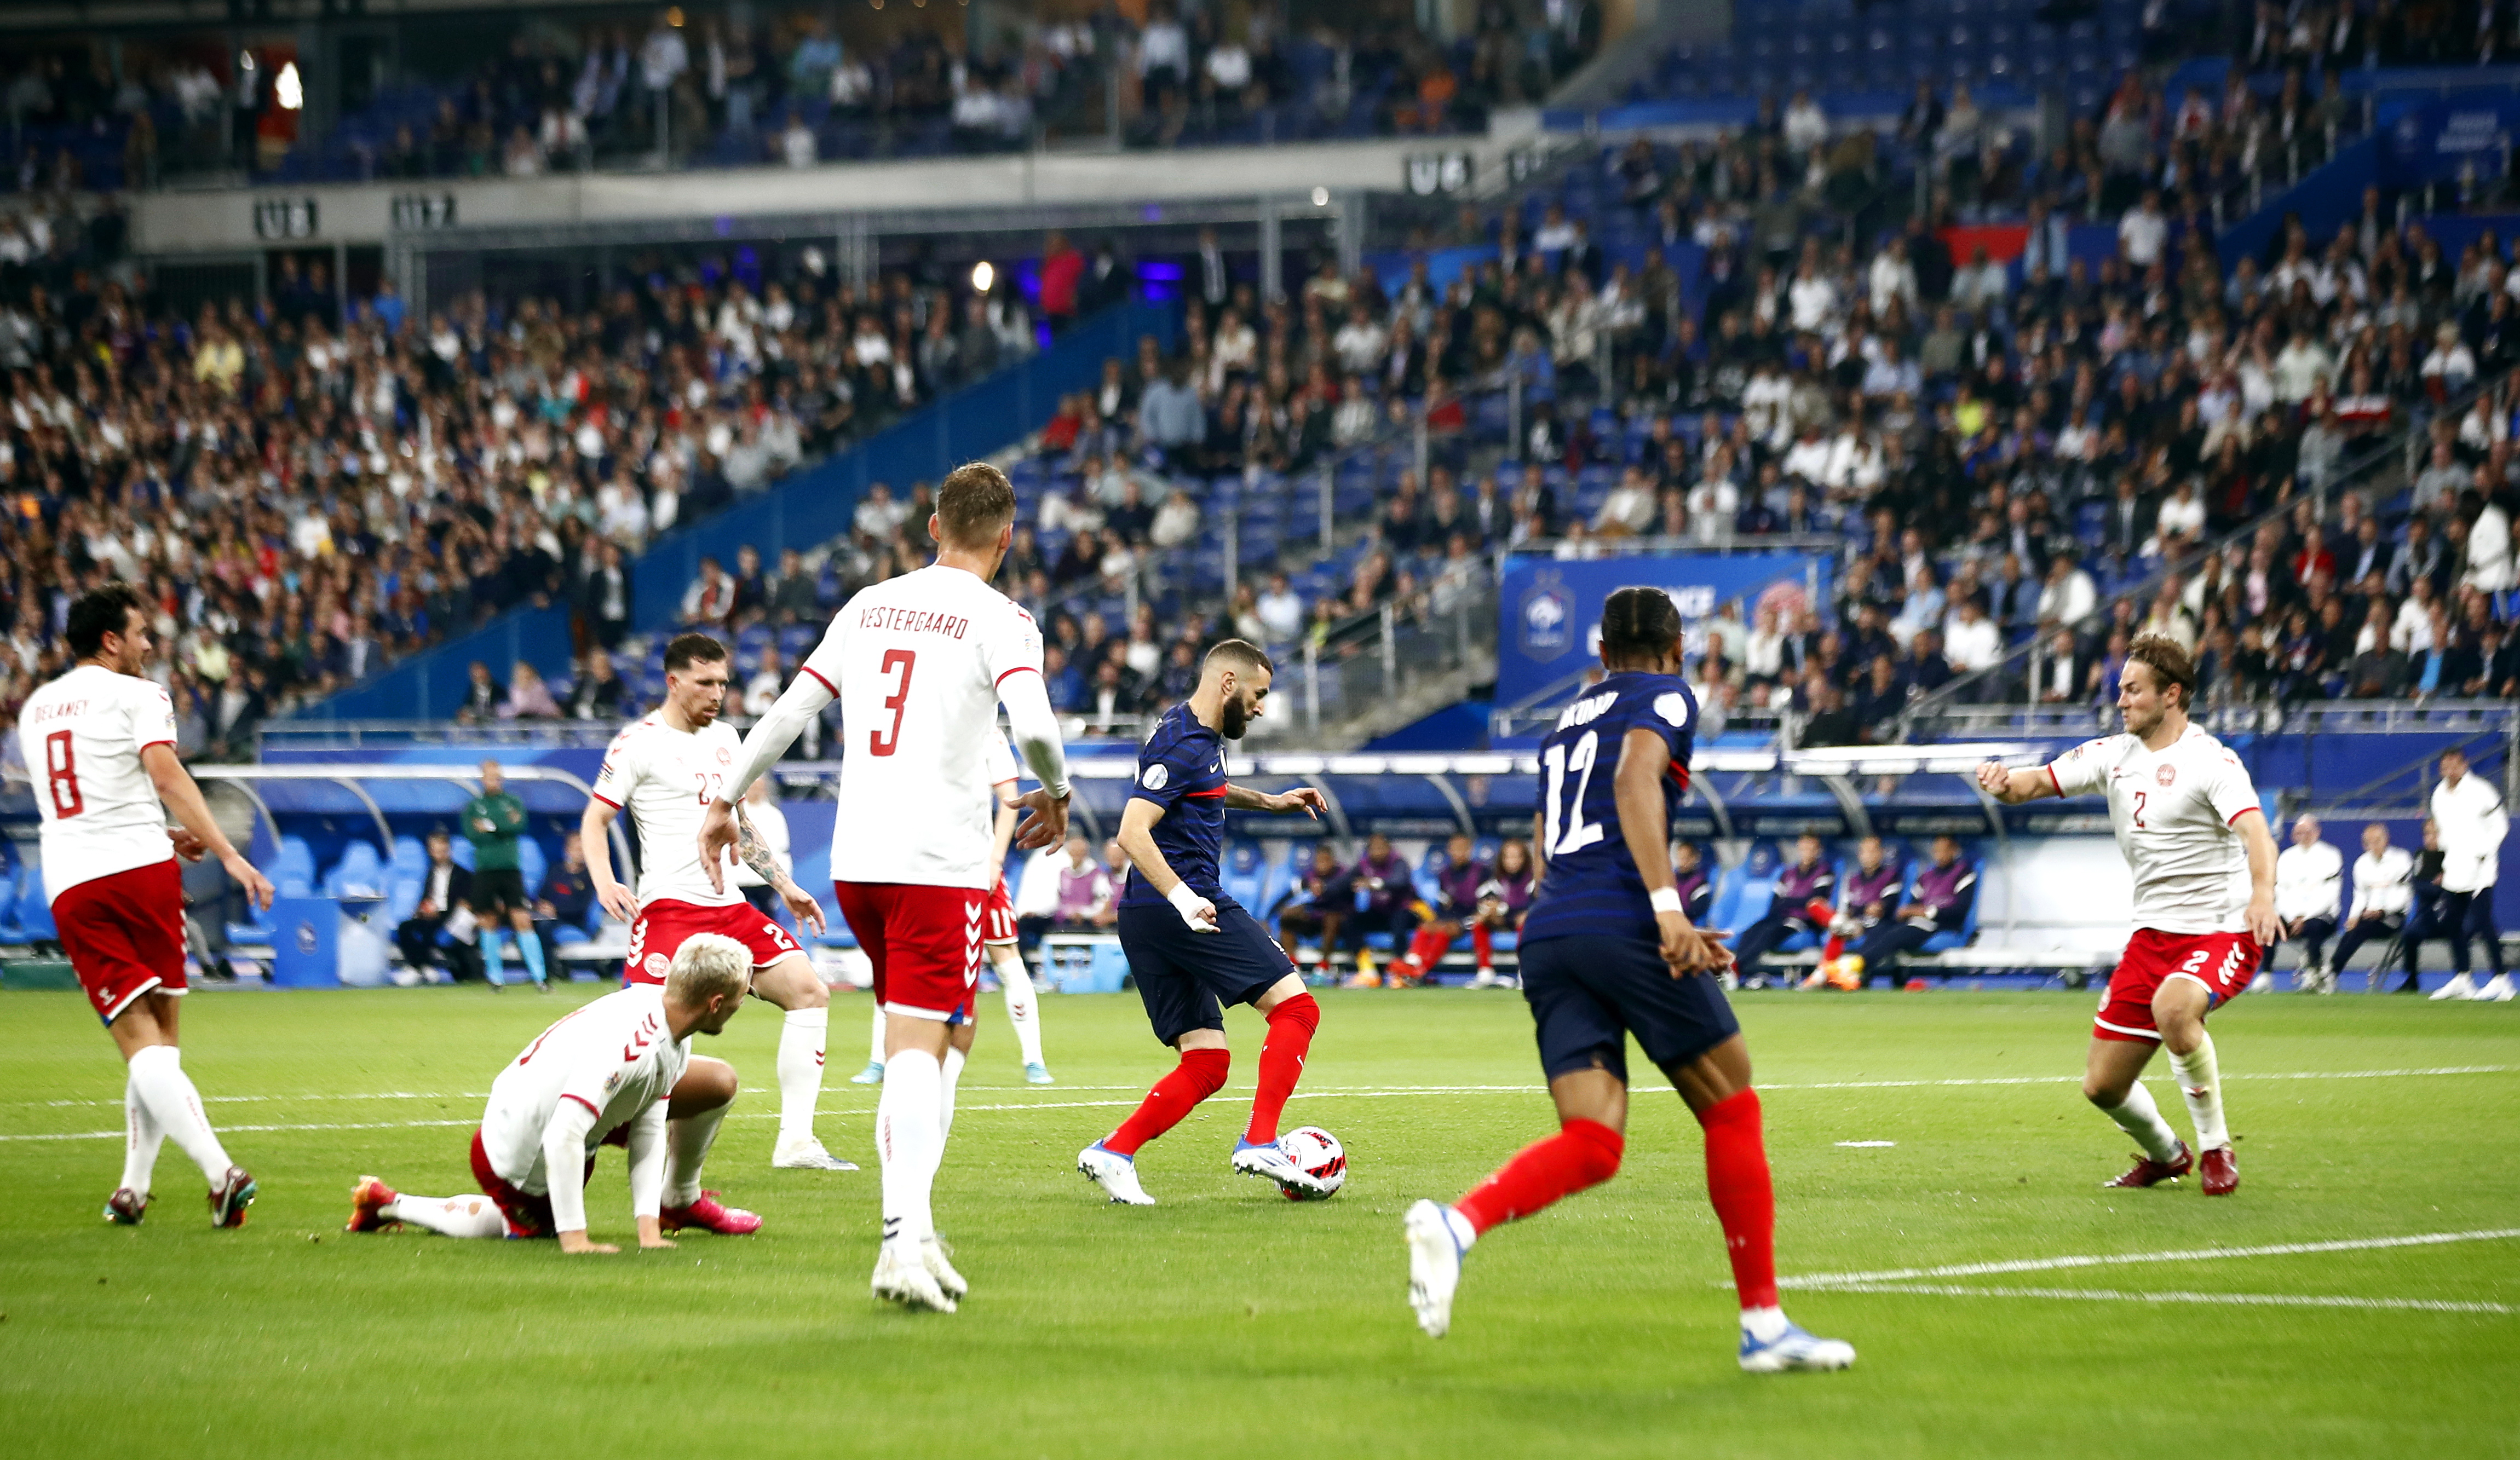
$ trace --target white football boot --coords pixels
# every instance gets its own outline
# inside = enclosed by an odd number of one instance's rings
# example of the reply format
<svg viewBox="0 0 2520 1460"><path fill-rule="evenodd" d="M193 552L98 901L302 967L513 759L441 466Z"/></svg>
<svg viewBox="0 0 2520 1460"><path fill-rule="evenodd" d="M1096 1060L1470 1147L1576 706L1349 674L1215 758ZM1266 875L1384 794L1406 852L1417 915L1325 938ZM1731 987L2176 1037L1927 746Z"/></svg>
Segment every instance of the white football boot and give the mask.
<svg viewBox="0 0 2520 1460"><path fill-rule="evenodd" d="M1748 1373L1840 1370L1852 1366L1857 1350L1844 1341L1819 1338L1788 1322L1780 1336L1763 1343L1743 1329L1738 1356L1739 1366Z"/></svg>
<svg viewBox="0 0 2520 1460"><path fill-rule="evenodd" d="M957 1305L922 1261L921 1253L899 1242L887 1241L881 1245L871 1282L873 1296L915 1309L922 1308L943 1313L955 1313Z"/></svg>
<svg viewBox="0 0 2520 1460"><path fill-rule="evenodd" d="M2507 972L2496 976L2473 995L2474 1001L2513 1001L2516 993L2512 978Z"/></svg>
<svg viewBox="0 0 2520 1460"><path fill-rule="evenodd" d="M859 1170L855 1164L832 1155L816 1139L809 1135L800 1139L779 1141L774 1152L773 1165L775 1169L788 1169L847 1172Z"/></svg>
<svg viewBox="0 0 2520 1460"><path fill-rule="evenodd" d="M1078 1172L1100 1183L1112 1204L1140 1206L1154 1205L1156 1201L1144 1191L1135 1172L1133 1158L1110 1151L1099 1141L1082 1150L1078 1159Z"/></svg>
<svg viewBox="0 0 2520 1460"><path fill-rule="evenodd" d="M2465 972L2458 972L2447 983L2429 996L2432 1001L2473 999L2478 992L2469 974Z"/></svg>
<svg viewBox="0 0 2520 1460"><path fill-rule="evenodd" d="M1468 1225L1450 1208L1425 1199L1414 1203L1404 1218L1404 1239L1410 1251L1409 1301L1419 1327L1430 1337L1441 1338L1447 1334L1466 1246L1461 1234Z"/></svg>
<svg viewBox="0 0 2520 1460"><path fill-rule="evenodd" d="M957 1303L968 1294L968 1284L950 1261L948 1251L940 1239L931 1235L922 1242L921 1255L922 1264L944 1294Z"/></svg>
<svg viewBox="0 0 2520 1460"><path fill-rule="evenodd" d="M1276 1142L1256 1143L1238 1140L1231 1159L1232 1169L1240 1174L1264 1176L1276 1182L1281 1188L1316 1197L1326 1195L1329 1188L1322 1181L1297 1167Z"/></svg>

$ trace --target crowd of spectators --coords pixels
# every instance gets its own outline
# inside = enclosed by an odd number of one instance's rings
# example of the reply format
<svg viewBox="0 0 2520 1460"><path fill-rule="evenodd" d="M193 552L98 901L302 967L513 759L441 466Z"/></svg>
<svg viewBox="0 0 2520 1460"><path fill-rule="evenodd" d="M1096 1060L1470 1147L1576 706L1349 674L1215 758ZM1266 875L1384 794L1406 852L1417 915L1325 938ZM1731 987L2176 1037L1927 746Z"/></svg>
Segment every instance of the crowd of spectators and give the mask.
<svg viewBox="0 0 2520 1460"><path fill-rule="evenodd" d="M29 265L0 260L0 488L11 508L0 530L0 715L59 667L61 616L76 594L109 577L135 582L160 609L161 668L185 725L184 750L239 747L257 721L364 680L390 661L520 603L576 603L591 645L617 646L631 619L625 561L660 532L705 515L1034 347L1033 326L1021 304L919 288L898 275L865 290L811 277L755 288L739 279L654 278L574 315L549 300L464 297L425 318L406 309L388 286L343 318L323 268L284 259L264 307L234 300L164 314L73 243L69 214L56 216L52 250ZM530 684L517 685L518 714L541 710Z"/></svg>

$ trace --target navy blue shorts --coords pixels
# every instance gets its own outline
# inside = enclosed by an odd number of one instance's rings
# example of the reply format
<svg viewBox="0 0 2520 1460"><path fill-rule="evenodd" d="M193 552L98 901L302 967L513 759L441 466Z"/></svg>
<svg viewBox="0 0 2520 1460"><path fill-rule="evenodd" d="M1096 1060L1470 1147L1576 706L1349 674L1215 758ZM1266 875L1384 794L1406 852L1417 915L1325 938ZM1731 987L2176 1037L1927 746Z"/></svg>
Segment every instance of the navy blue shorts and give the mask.
<svg viewBox="0 0 2520 1460"><path fill-rule="evenodd" d="M1193 933L1170 904L1121 906L1116 926L1138 991L1157 1039L1168 1046L1192 1030L1223 1030L1222 1006L1252 1001L1294 970L1291 963L1261 923L1238 905L1217 899L1219 932Z"/></svg>
<svg viewBox="0 0 2520 1460"><path fill-rule="evenodd" d="M1664 1069L1688 1063L1740 1032L1717 978L1705 973L1675 979L1654 945L1628 937L1575 935L1521 945L1519 970L1524 995L1531 1009L1545 1074L1551 1080L1579 1070L1601 1068L1626 1081L1626 1036L1633 1034L1650 1063Z"/></svg>

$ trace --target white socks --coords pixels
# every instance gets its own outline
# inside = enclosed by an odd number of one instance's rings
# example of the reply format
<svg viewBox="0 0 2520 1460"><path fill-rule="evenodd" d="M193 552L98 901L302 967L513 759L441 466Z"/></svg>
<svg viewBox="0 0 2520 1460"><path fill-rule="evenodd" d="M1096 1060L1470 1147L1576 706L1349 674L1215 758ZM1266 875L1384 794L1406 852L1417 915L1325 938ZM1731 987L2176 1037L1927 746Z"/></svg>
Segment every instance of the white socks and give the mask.
<svg viewBox="0 0 2520 1460"><path fill-rule="evenodd" d="M665 1207L687 1207L697 1200L700 1191L700 1174L703 1163L733 1101L719 1107L667 1122L667 1164L662 1198Z"/></svg>
<svg viewBox="0 0 2520 1460"><path fill-rule="evenodd" d="M2209 1151L2230 1145L2223 1112L2218 1060L2211 1037L2200 1032L2200 1044L2189 1055L2171 1054L2171 1062L2197 1133L2198 1151Z"/></svg>
<svg viewBox="0 0 2520 1460"><path fill-rule="evenodd" d="M781 1095L779 1139L783 1142L812 1140L815 1112L821 1088L829 1011L827 1007L787 1011L777 1054L777 1075Z"/></svg>
<svg viewBox="0 0 2520 1460"><path fill-rule="evenodd" d="M889 1058L877 1116L877 1146L881 1166L881 1199L884 1241L904 1243L913 1252L933 1233L931 1199L933 1179L941 1159L944 1135L941 1120L943 1073L937 1057L922 1049L910 1048L896 1052Z"/></svg>
<svg viewBox="0 0 2520 1460"><path fill-rule="evenodd" d="M941 1063L939 1128L941 1136L949 1136L954 1120L955 1106L959 1083L968 1061L968 1051L949 1045Z"/></svg>
<svg viewBox="0 0 2520 1460"><path fill-rule="evenodd" d="M140 1094L137 1082L126 1075L126 1160L120 1186L144 1197L150 1193L154 1167L163 1141L164 1132L151 1117Z"/></svg>
<svg viewBox="0 0 2520 1460"><path fill-rule="evenodd" d="M879 1001L873 1010L869 1061L871 1067L881 1068L885 1063L885 1039L886 1017Z"/></svg>
<svg viewBox="0 0 2520 1460"><path fill-rule="evenodd" d="M1743 1331L1756 1342L1763 1344L1772 1343L1782 1337L1791 1325L1779 1305L1740 1308L1740 1324Z"/></svg>
<svg viewBox="0 0 2520 1460"><path fill-rule="evenodd" d="M134 1093L160 1134L172 1138L202 1169L213 1187L223 1179L232 1164L205 1118L197 1090L181 1069L179 1049L170 1045L151 1045L134 1052L127 1064L127 1089Z"/></svg>
<svg viewBox="0 0 2520 1460"><path fill-rule="evenodd" d="M1019 952L1013 945L995 945L989 951L992 964L1002 984L1007 1014L1018 1040L1022 1060L1027 1066L1042 1063L1039 1006L1033 983Z"/></svg>
<svg viewBox="0 0 2520 1460"><path fill-rule="evenodd" d="M2104 1112L2135 1140L2148 1158L2166 1164L2175 1160L2180 1145L2175 1131L2161 1115L2149 1090L2138 1080L2131 1084L2126 1101L2114 1108L2105 1108Z"/></svg>
<svg viewBox="0 0 2520 1460"><path fill-rule="evenodd" d="M403 1195L379 1210L379 1216L451 1237L484 1239L505 1236L505 1219L496 1204L486 1196L476 1195L441 1198Z"/></svg>

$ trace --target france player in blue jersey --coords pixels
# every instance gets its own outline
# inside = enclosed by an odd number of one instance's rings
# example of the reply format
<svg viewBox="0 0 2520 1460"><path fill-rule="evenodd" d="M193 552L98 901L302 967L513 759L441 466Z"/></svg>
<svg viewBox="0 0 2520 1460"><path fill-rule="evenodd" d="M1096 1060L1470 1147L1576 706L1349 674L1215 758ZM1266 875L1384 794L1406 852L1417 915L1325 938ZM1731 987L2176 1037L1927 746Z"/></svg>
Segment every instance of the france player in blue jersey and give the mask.
<svg viewBox="0 0 2520 1460"><path fill-rule="evenodd" d="M1134 1171L1134 1155L1224 1084L1231 1064L1222 1006L1248 1002L1268 1020L1250 1121L1232 1157L1233 1170L1274 1179L1283 1188L1319 1195L1323 1185L1288 1159L1277 1144L1279 1118L1298 1079L1320 1013L1289 960L1256 917L1224 893L1218 875L1227 809L1320 815L1326 804L1318 790L1303 786L1276 795L1234 785L1226 778L1225 746L1263 714L1274 671L1267 654L1245 641L1228 640L1209 650L1192 697L1164 713L1144 743L1117 839L1132 863L1118 908L1118 934L1155 1036L1179 1053L1179 1061L1114 1133L1080 1152L1079 1171L1099 1182L1114 1203L1150 1205Z"/></svg>
<svg viewBox="0 0 2520 1460"><path fill-rule="evenodd" d="M1628 1101L1626 1043L1630 1035L1671 1082L1704 1128L1708 1190L1723 1229L1741 1304L1740 1366L1753 1372L1845 1368L1855 1359L1851 1345L1814 1337L1788 1322L1778 1305L1773 1256L1774 1198L1747 1051L1717 978L1731 957L1710 934L1690 925L1667 851L1670 819L1686 787L1698 707L1680 678L1682 622L1676 604L1661 589L1630 587L1612 593L1604 607L1599 647L1606 679L1574 699L1543 743L1534 843L1543 873L1520 936L1521 980L1561 1130L1526 1149L1452 1206L1419 1200L1404 1221L1411 1258L1411 1302L1422 1330L1439 1338L1448 1330L1463 1256L1482 1232L1610 1178L1620 1168Z"/></svg>

